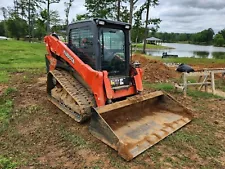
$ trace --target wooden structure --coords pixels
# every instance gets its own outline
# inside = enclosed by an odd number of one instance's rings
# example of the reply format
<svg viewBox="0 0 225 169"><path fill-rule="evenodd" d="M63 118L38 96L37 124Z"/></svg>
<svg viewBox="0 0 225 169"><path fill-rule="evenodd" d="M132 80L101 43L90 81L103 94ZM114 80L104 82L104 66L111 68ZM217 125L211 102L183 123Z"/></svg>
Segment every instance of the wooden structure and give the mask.
<svg viewBox="0 0 225 169"><path fill-rule="evenodd" d="M148 44L153 44L157 45L162 44L162 40L154 37L149 37L151 38L147 38L146 40Z"/></svg>
<svg viewBox="0 0 225 169"><path fill-rule="evenodd" d="M176 83L175 82L175 86L174 84L176 90L179 89L183 90L184 95L186 98L188 86L201 86L197 89L201 91L204 86L206 92L208 92L208 86L211 86L212 92L214 94L216 93L215 84L215 74L219 74L218 73L222 74L222 77L224 77L225 73L225 69L223 68L218 68L216 69L203 69L203 71L195 72L185 73L187 72L182 73L182 75L181 77L183 81L184 82L180 84ZM199 77L198 80L198 82L191 82L187 79L191 77Z"/></svg>

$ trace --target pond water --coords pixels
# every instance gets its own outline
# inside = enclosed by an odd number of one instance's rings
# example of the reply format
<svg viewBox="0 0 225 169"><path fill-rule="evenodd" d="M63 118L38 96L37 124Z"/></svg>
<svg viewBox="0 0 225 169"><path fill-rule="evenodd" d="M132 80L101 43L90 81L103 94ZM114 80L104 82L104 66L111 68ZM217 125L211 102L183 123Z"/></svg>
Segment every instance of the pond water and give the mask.
<svg viewBox="0 0 225 169"><path fill-rule="evenodd" d="M225 59L225 47L204 46L200 45L188 44L168 43L164 43L161 45L175 48L173 49L154 49L146 50L146 52L148 55L157 56L162 56L163 51L164 52L167 52L167 54L178 55L178 57L187 57L206 58L210 58L221 59Z"/></svg>

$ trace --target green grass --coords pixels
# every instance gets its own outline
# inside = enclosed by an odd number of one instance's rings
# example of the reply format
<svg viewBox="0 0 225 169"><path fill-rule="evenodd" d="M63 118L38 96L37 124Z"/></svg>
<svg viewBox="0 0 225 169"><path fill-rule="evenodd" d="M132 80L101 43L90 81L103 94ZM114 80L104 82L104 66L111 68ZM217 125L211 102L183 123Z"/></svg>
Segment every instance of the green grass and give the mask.
<svg viewBox="0 0 225 169"><path fill-rule="evenodd" d="M9 120L10 114L12 110L13 106L13 102L10 100L1 100L0 103L1 103L0 106L0 123L8 122Z"/></svg>
<svg viewBox="0 0 225 169"><path fill-rule="evenodd" d="M204 58L200 58L186 57L170 58L163 58L156 56L144 55L144 54L142 55L146 57L147 58L152 59L159 60L165 63L181 63L197 65L207 65L218 64L222 64L222 67L225 67L225 59L219 59L211 58L213 59ZM137 54L139 53L138 51L133 54Z"/></svg>
<svg viewBox="0 0 225 169"><path fill-rule="evenodd" d="M0 41L0 52L1 50L0 59L0 83L7 83L9 79L9 74L11 73L23 71L34 70L41 70L45 68L45 64L44 57L46 51L44 43L32 43L21 41L11 40L7 40L9 41Z"/></svg>
<svg viewBox="0 0 225 169"><path fill-rule="evenodd" d="M14 162L10 159L0 156L0 168L3 169L13 169L17 167L17 163Z"/></svg>
<svg viewBox="0 0 225 169"><path fill-rule="evenodd" d="M179 57L177 58L168 58L160 59L164 62L169 63L178 63L193 64L203 65L218 64L225 64L225 59L215 59L199 58L193 58L183 57Z"/></svg>
<svg viewBox="0 0 225 169"><path fill-rule="evenodd" d="M190 131L185 131L184 130L174 133L165 140L166 144L168 144L176 149L188 149L187 145L192 147L197 150L197 154L201 157L203 158L210 157L218 157L224 151L221 145L217 144L213 144L217 141L214 135L209 132L203 131L194 131L196 132Z"/></svg>
<svg viewBox="0 0 225 169"><path fill-rule="evenodd" d="M218 98L222 98L220 96L214 95L211 93L204 92L196 90L188 90L187 94L192 97L196 99L200 99L198 98L203 99Z"/></svg>
<svg viewBox="0 0 225 169"><path fill-rule="evenodd" d="M6 96L11 94L12 93L16 92L18 90L16 88L12 87L8 87L4 92L4 93Z"/></svg>
<svg viewBox="0 0 225 169"><path fill-rule="evenodd" d="M173 48L165 46L157 45L150 44L146 44L146 49L173 49ZM136 43L132 44L132 47L135 48L142 49L143 47L143 43L139 43L135 44Z"/></svg>
<svg viewBox="0 0 225 169"><path fill-rule="evenodd" d="M2 71L0 68L0 83L7 83L8 81L8 72L6 71Z"/></svg>
<svg viewBox="0 0 225 169"><path fill-rule="evenodd" d="M13 109L13 104L12 100L8 99L7 100L1 99L0 100L0 134L8 128L9 122L11 118L11 113Z"/></svg>
<svg viewBox="0 0 225 169"><path fill-rule="evenodd" d="M80 148L87 148L88 146L88 144L86 140L81 137L82 136L75 134L77 133L73 133L71 132L63 130L65 129L60 129L62 130L61 133L63 137L66 141L69 141L73 145Z"/></svg>
<svg viewBox="0 0 225 169"><path fill-rule="evenodd" d="M11 69L28 69L39 68L43 68L45 67L44 60L44 56L46 52L46 51L44 43L30 43L22 41L8 40L10 41L0 41L0 49L1 53L0 58L0 70Z"/></svg>
<svg viewBox="0 0 225 169"><path fill-rule="evenodd" d="M115 150L108 148L102 143L91 137L89 141L85 135L81 134L82 130L76 130L80 132L75 132L71 129L64 126L71 127L70 123L64 124L58 119L57 115L52 116L53 110L49 111L44 104L24 107L18 110L17 106L13 111L13 102L14 92L19 93L20 89L17 85L15 89L15 87L9 84L8 87L0 98L0 131L2 128L1 124L7 124L7 128L4 131L4 136L0 139L6 138L4 142L0 143L4 156L0 156L0 168L15 168L21 165L25 168L31 166L35 168L42 168L38 162L36 160L39 156L38 152L39 146L39 142L45 144L44 141L49 132L56 134L51 136L50 144L59 141L63 146L68 144L68 148L77 150L84 149L89 149L96 152L101 158L97 161L93 161L92 167L88 166L90 168L104 168L105 160L107 166L115 168L130 168L134 167L139 168L170 168L196 168L223 168L215 161L220 159L220 154L224 151L223 140L218 139L216 133L224 131L212 122L216 119L211 118L207 119L210 115L216 112L216 110L208 112L204 115L208 109L207 104L212 100L206 100L209 98L215 98L216 96L207 93L195 91L188 91L189 96L199 99L197 100L199 111L196 111L196 116L201 115L201 117L198 117L185 127L169 136L165 139L138 156L128 163L119 156ZM11 41L4 42L0 41L0 48L4 55L0 54L0 83L5 83L10 82L9 77L16 77L13 72L18 71L22 71L21 81L27 81L33 77L38 78L39 76L37 71L45 68L44 58L45 50L44 44L38 43L34 43L30 44L26 42L16 41ZM32 134L27 138L17 133L17 126L24 124L28 121L33 121L38 117L40 121L45 115L51 122L42 127L38 126L35 130L36 134ZM174 89L172 84L166 83L151 84L144 82L144 86L150 88L170 92L177 96L181 96L182 92L178 94L173 92ZM190 154L193 149L197 155L200 158L195 161ZM206 161L207 166L203 167L198 164ZM35 155L30 152L31 149L35 150ZM206 104L202 104L201 100L205 100ZM194 63L193 58L187 58ZM57 126L52 126L54 121ZM32 159L32 165L28 156ZM60 129L53 130L58 126ZM192 103L187 105L193 107ZM41 136L40 133L47 133ZM47 165L43 168L50 168ZM206 62L210 64L212 60ZM39 116L34 118L34 114ZM61 144L56 144L60 148ZM85 127L79 125L79 128ZM221 83L221 87L225 84ZM194 79L189 80L194 82ZM27 143L22 140L27 140ZM7 157L14 157L12 159ZM61 156L58 160L60 161ZM83 131L88 132L88 130Z"/></svg>
<svg viewBox="0 0 225 169"><path fill-rule="evenodd" d="M174 90L174 88L172 84L166 83L153 83L151 84L145 81L144 80L143 85L148 88L154 88L152 89L167 91L167 92L170 91Z"/></svg>
<svg viewBox="0 0 225 169"><path fill-rule="evenodd" d="M198 79L193 77L189 78L187 80L188 83L197 83L198 81Z"/></svg>
<svg viewBox="0 0 225 169"><path fill-rule="evenodd" d="M143 83L144 87L149 88L155 89L158 90L162 90L167 92L171 92L174 91L174 86L172 84L168 83L149 83L145 81L143 81ZM196 90L192 90L190 88L187 93L187 94L195 99L204 99L217 98L221 98L220 96L214 95L211 93L204 92ZM191 80L194 81L194 79Z"/></svg>
<svg viewBox="0 0 225 169"><path fill-rule="evenodd" d="M11 118L11 114L13 109L13 102L10 95L11 94L17 91L16 88L10 87L8 88L4 91L4 93L0 98L0 132L7 128L8 125Z"/></svg>

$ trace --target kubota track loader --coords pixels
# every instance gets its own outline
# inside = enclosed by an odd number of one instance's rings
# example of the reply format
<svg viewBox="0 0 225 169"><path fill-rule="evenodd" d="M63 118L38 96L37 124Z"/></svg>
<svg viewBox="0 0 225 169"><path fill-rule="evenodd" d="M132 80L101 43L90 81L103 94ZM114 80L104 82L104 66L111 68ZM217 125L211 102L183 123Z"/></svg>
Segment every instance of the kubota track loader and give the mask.
<svg viewBox="0 0 225 169"><path fill-rule="evenodd" d="M46 55L47 77L47 92L50 100L59 108L79 123L91 118L89 129L93 135L117 151L125 160L130 160L167 136L191 121L191 114L188 110L169 95L159 91L154 92L143 95L142 78L142 71L138 62L131 63L130 56L130 41L129 32L131 28L129 24L102 19L95 19L88 21L83 21L71 24L68 28L68 43L66 44L61 41L54 35L45 36L45 41L48 54Z"/></svg>

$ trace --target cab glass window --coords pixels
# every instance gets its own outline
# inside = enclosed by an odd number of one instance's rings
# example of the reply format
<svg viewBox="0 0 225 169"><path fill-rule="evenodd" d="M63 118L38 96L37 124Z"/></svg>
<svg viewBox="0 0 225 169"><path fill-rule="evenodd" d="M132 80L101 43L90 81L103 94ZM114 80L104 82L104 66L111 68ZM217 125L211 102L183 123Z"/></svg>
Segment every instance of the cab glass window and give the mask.
<svg viewBox="0 0 225 169"><path fill-rule="evenodd" d="M94 53L93 38L93 32L92 32L90 27L80 27L82 28L77 28L71 29L69 37L69 46L71 49L82 61L90 66L95 69L95 63L96 61Z"/></svg>

